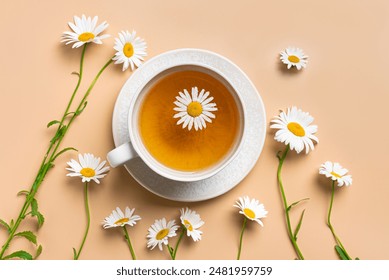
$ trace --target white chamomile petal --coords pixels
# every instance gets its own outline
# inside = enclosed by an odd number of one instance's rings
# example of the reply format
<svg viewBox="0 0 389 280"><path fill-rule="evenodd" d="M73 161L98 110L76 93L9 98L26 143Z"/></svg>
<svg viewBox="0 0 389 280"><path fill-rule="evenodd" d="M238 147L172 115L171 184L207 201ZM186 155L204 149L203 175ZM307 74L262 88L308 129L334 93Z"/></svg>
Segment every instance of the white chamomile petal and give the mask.
<svg viewBox="0 0 389 280"><path fill-rule="evenodd" d="M134 226L138 220L141 220L141 217L137 215L133 215L135 208L131 209L127 206L125 210L125 214L124 214L119 207L117 207L109 216L104 219L103 224L103 228L106 229L106 228L119 227L119 226L124 227L125 225Z"/></svg>
<svg viewBox="0 0 389 280"><path fill-rule="evenodd" d="M194 127L195 131L201 130L206 127L206 122L212 123L211 118L216 118L215 114L211 113L211 111L217 111L216 103L210 103L215 97L208 97L210 93L207 90L207 92L203 89L199 92L198 87L192 87L191 93L186 89L183 90L183 92L179 92L174 103L175 106L173 110L179 112L172 116L179 119L176 124L178 125L182 124L182 129L187 127L189 131Z"/></svg>
<svg viewBox="0 0 389 280"><path fill-rule="evenodd" d="M148 234L147 236L148 240L147 244L147 248L154 249L158 244L158 248L162 251L162 245L167 245L168 243L168 238L176 236L176 232L179 227L180 226L176 225L174 220L172 220L167 223L165 218L159 220L155 220L154 224L150 226L148 230Z"/></svg>
<svg viewBox="0 0 389 280"><path fill-rule="evenodd" d="M115 56L112 58L115 62L115 64L123 64L122 70L124 71L131 67L132 72L136 67L139 67L147 54L146 51L147 45L142 38L136 37L136 32L133 30L131 34L129 31L121 31L118 36L115 40L115 44L114 48L116 51Z"/></svg>
<svg viewBox="0 0 389 280"><path fill-rule="evenodd" d="M327 178L331 178L332 180L337 182L339 187L344 186L342 185L349 186L352 184L352 177L351 175L347 175L348 171L347 169L343 168L340 164L336 162L334 163L330 161L325 161L327 162L323 163L319 169L319 174L325 175Z"/></svg>
<svg viewBox="0 0 389 280"><path fill-rule="evenodd" d="M191 210L187 207L186 209L182 208L181 210L180 208L181 215L180 217L181 223L186 229L187 236L192 237L192 239L196 242L200 240L201 240L202 231L198 230L204 223L200 217L200 215L196 213L196 211Z"/></svg>
<svg viewBox="0 0 389 280"><path fill-rule="evenodd" d="M259 202L259 201L255 199L251 199L247 196L243 197L239 197L239 199L234 206L240 209L239 213L243 215L248 219L256 222L262 226L263 226L263 221L262 223L261 218L263 218L267 216L268 211L265 210L264 205Z"/></svg>
<svg viewBox="0 0 389 280"><path fill-rule="evenodd" d="M74 23L70 22L68 24L70 28L74 32L64 31L61 37L62 38L61 42L65 43L66 45L73 44L72 48L77 48L85 44L89 43L102 44L101 40L110 36L108 35L98 35L102 32L109 26L106 21L105 21L96 27L97 22L99 17L95 16L92 20L91 16L87 18L84 14L81 18L74 16Z"/></svg>
<svg viewBox="0 0 389 280"><path fill-rule="evenodd" d="M274 117L271 121L270 129L271 128L277 129L274 139L279 142L286 143L284 144L289 145L291 150L295 150L298 154L305 148L307 154L309 151L314 149L314 145L313 140L317 143L319 142L317 137L312 134L317 132L317 125L310 125L314 119L308 114L295 107L287 108L287 112L281 112L279 116Z"/></svg>
<svg viewBox="0 0 389 280"><path fill-rule="evenodd" d="M66 163L71 167L65 169L72 172L67 174L67 176L73 177L77 176L82 178L82 182L89 182L92 180L97 183L101 182L97 179L100 179L106 176L105 172L109 171L109 167L105 165L107 161L103 161L100 163L101 158L96 158L93 154L85 153L84 155L80 154L78 155L79 163L73 159Z"/></svg>
<svg viewBox="0 0 389 280"><path fill-rule="evenodd" d="M299 70L306 67L307 63L307 60L308 56L306 56L302 49L290 47L280 52L280 59L283 63L287 65L287 69L290 69L292 66L295 67Z"/></svg>

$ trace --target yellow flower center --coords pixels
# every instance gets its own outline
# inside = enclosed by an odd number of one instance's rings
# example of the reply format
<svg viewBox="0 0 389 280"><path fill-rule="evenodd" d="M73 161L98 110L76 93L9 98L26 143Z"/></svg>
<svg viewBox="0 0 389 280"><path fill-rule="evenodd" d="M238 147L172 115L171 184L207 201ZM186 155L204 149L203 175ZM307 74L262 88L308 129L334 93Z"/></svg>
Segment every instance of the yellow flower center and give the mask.
<svg viewBox="0 0 389 280"><path fill-rule="evenodd" d="M287 126L288 130L291 132L296 136L301 137L305 136L305 131L303 127L299 124L295 122L290 122Z"/></svg>
<svg viewBox="0 0 389 280"><path fill-rule="evenodd" d="M203 110L202 106L199 102L195 101L192 101L187 107L187 112L190 116L195 117L196 117L200 116Z"/></svg>
<svg viewBox="0 0 389 280"><path fill-rule="evenodd" d="M337 173L332 171L330 174L338 178L341 178L342 176L338 174Z"/></svg>
<svg viewBox="0 0 389 280"><path fill-rule="evenodd" d="M300 62L300 58L294 55L290 55L289 57L288 55L288 60L293 63L299 63Z"/></svg>
<svg viewBox="0 0 389 280"><path fill-rule="evenodd" d="M114 223L117 225L122 225L130 220L128 219L130 218L122 218L118 220Z"/></svg>
<svg viewBox="0 0 389 280"><path fill-rule="evenodd" d="M81 34L78 37L79 40L83 42L87 42L94 39L95 37L95 35L93 33L89 32L85 32Z"/></svg>
<svg viewBox="0 0 389 280"><path fill-rule="evenodd" d="M161 240L167 236L169 232L169 230L165 228L165 229L160 230L157 234L156 237L157 240Z"/></svg>
<svg viewBox="0 0 389 280"><path fill-rule="evenodd" d="M248 217L248 218L253 219L255 218L255 214L254 211L250 210L252 209L247 208L243 209L244 214Z"/></svg>
<svg viewBox="0 0 389 280"><path fill-rule="evenodd" d="M123 48L123 52L126 57L129 58L133 56L134 52L134 48L132 44L127 42L124 46Z"/></svg>
<svg viewBox="0 0 389 280"><path fill-rule="evenodd" d="M84 176L85 177L91 177L95 176L95 170L91 168L87 167L82 169L81 168L80 174Z"/></svg>
<svg viewBox="0 0 389 280"><path fill-rule="evenodd" d="M184 224L187 229L187 230L192 231L193 231L193 227L189 221L188 220L184 220Z"/></svg>

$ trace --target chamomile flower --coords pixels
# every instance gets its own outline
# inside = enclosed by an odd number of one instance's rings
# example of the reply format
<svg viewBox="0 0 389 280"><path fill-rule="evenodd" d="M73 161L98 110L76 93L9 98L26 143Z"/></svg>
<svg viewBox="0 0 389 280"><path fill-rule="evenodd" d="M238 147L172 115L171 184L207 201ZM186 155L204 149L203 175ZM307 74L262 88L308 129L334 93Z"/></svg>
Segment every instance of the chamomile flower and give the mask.
<svg viewBox="0 0 389 280"><path fill-rule="evenodd" d="M109 167L105 165L107 161L103 161L100 163L101 158L96 158L93 154L85 153L84 155L78 154L79 162L73 159L67 163L70 167L66 169L72 172L68 173L67 176L76 177L81 177L83 182L89 182L92 180L99 184L101 182L98 180L106 176L105 172L109 171Z"/></svg>
<svg viewBox="0 0 389 280"><path fill-rule="evenodd" d="M134 226L136 223L136 221L141 220L141 217L137 215L133 215L135 208L131 209L128 207L125 208L125 212L124 214L118 206L109 216L104 219L103 226L104 229L108 228L117 227L124 227L125 225Z"/></svg>
<svg viewBox="0 0 389 280"><path fill-rule="evenodd" d="M263 226L263 222L259 219L266 217L268 211L265 210L264 205L259 202L259 201L255 199L251 199L247 196L243 197L239 197L239 201L236 201L236 204L232 206L239 208L240 209L239 213L243 215L248 219L256 222L262 226Z"/></svg>
<svg viewBox="0 0 389 280"><path fill-rule="evenodd" d="M145 41L139 37L136 37L136 32L133 30L131 34L129 31L123 31L119 34L119 38L115 38L115 44L114 49L117 51L112 59L115 61L115 64L119 64L123 63L123 67L122 70L125 71L130 65L133 71L135 67L139 67L147 54L146 51L147 45Z"/></svg>
<svg viewBox="0 0 389 280"><path fill-rule="evenodd" d="M291 150L295 150L299 154L305 147L306 153L314 149L314 145L313 141L319 142L318 138L314 134L318 129L316 125L311 125L314 119L309 113L303 112L295 107L287 108L287 112L282 112L271 121L272 124L270 128L278 129L275 135L274 139L279 142L286 143L284 144L289 145Z"/></svg>
<svg viewBox="0 0 389 280"><path fill-rule="evenodd" d="M111 35L98 35L102 32L110 25L105 21L96 27L98 19L96 15L93 19L90 17L87 18L84 14L81 18L74 16L74 23L68 22L69 27L74 31L67 31L63 32L62 38L61 42L65 42L66 45L74 43L72 48L77 48L87 43L92 42L96 44L102 44L101 40L106 38Z"/></svg>
<svg viewBox="0 0 389 280"><path fill-rule="evenodd" d="M191 130L193 126L197 132L198 128L201 130L206 127L206 122L211 123L213 118L217 117L211 112L218 110L215 103L210 103L214 98L210 95L209 91L206 91L203 89L199 92L197 87L192 87L191 94L185 88L183 92L179 92L179 96L176 96L176 101L173 103L177 106L173 110L178 112L172 118L179 118L177 125L183 124L182 127Z"/></svg>
<svg viewBox="0 0 389 280"><path fill-rule="evenodd" d="M168 238L170 238L176 236L176 232L179 227L180 226L176 225L174 220L167 222L165 218L159 220L155 220L154 224L149 227L147 238L149 239L147 243L147 248L153 249L158 245L159 248L162 252L162 245L168 245Z"/></svg>
<svg viewBox="0 0 389 280"><path fill-rule="evenodd" d="M188 236L192 237L195 242L201 240L202 231L198 230L204 223L201 219L199 214L198 214L194 211L187 208L186 209L182 208L183 209L180 209L181 214L180 218L182 225L184 225L186 229L187 235Z"/></svg>
<svg viewBox="0 0 389 280"><path fill-rule="evenodd" d="M319 173L324 175L328 178L330 178L334 181L337 181L339 187L344 186L342 185L349 186L352 184L352 179L351 175L347 175L348 171L348 170L344 168L338 163L334 163L330 161L327 161L323 164L322 164L319 170Z"/></svg>
<svg viewBox="0 0 389 280"><path fill-rule="evenodd" d="M302 49L290 47L280 52L280 58L283 63L286 64L288 69L289 69L293 66L297 68L299 70L306 67L307 61L308 56L305 55Z"/></svg>

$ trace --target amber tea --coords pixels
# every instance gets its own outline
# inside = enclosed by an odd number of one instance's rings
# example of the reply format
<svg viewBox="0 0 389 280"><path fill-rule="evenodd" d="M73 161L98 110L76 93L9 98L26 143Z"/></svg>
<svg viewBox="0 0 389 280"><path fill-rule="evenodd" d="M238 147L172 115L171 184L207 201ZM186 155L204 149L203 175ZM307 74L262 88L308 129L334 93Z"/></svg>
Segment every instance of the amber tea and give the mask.
<svg viewBox="0 0 389 280"><path fill-rule="evenodd" d="M243 121L241 106L235 93L221 77L196 70L181 70L162 74L146 91L141 101L138 118L140 135L144 145L150 154L158 161L167 167L181 171L199 171L215 166L233 153L241 138ZM195 86L198 90L197 98L203 90L210 93L205 100L212 96L213 100L202 108L200 103L190 105L178 94L185 90L190 93ZM201 127L196 130L193 122L189 131L189 122L184 129L185 120L178 124L180 118L174 116L179 113L195 118L203 110L204 115L207 108L217 110L210 111L211 115L206 115L202 122L198 117L197 120ZM185 107L181 105L181 111L174 110L177 106L177 96L180 96ZM183 110L188 107L188 114Z"/></svg>

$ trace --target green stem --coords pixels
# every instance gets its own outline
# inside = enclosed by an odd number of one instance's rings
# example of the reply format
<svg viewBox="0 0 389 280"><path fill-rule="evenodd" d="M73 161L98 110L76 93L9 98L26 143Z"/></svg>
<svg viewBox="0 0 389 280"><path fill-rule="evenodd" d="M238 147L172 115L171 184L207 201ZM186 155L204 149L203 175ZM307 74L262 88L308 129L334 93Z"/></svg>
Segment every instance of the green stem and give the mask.
<svg viewBox="0 0 389 280"><path fill-rule="evenodd" d="M88 182L86 182L84 188L85 207L87 216L87 225L83 239L77 254L74 259L77 260L78 260L84 245L89 231L90 223L90 213L88 199Z"/></svg>
<svg viewBox="0 0 389 280"><path fill-rule="evenodd" d="M302 253L293 234L291 226L290 218L288 208L288 204L281 177L281 172L283 164L289 150L290 150L290 146L288 144L284 152L280 158L279 156L279 163L277 173L277 177L281 194L284 207L287 225L287 227L288 235L290 239L298 257L298 259L303 260L304 260L303 254Z"/></svg>
<svg viewBox="0 0 389 280"><path fill-rule="evenodd" d="M52 163L54 152L47 163L46 161L55 143L50 140L50 144L44 156L38 172L30 190L29 194L26 199L18 216L13 227L12 228L6 241L2 246L2 250L0 252L0 258L1 260L5 252L13 239L16 232L20 224L25 217L28 210L37 192L39 187L44 179ZM87 44L85 44L81 54L80 63L80 68L78 80L77 84L74 90L70 100L62 117L60 124L57 129L56 134L61 127L64 121L76 94L80 85L82 78L83 69L83 65L85 54Z"/></svg>
<svg viewBox="0 0 389 280"><path fill-rule="evenodd" d="M71 106L78 90L81 83L82 78L83 74L83 65L86 48L88 44L84 44L84 45L81 56L80 65L80 70L78 74L79 77L78 82L75 88L68 104L66 108L62 118L60 122L59 127L61 127L66 118L66 117L68 114Z"/></svg>
<svg viewBox="0 0 389 280"><path fill-rule="evenodd" d="M247 222L247 218L245 216L244 219L241 231L240 238L239 247L237 256L237 260L240 260L241 251L242 247L243 240L243 236L246 226Z"/></svg>
<svg viewBox="0 0 389 280"><path fill-rule="evenodd" d="M132 245L131 242L128 232L125 225L124 224L123 228L125 236L126 239L132 256L133 261L134 260L136 260L136 258L134 250Z"/></svg>
<svg viewBox="0 0 389 280"><path fill-rule="evenodd" d="M76 110L75 111L76 113L72 115L72 116L68 123L62 136L58 139L57 144L50 158L51 159L54 157L66 133L69 128L75 119L80 113L80 109L83 107L86 100L96 83L98 79L106 68L113 62L112 58L110 58L108 62L102 67L93 80L87 90L84 96L80 102Z"/></svg>
<svg viewBox="0 0 389 280"><path fill-rule="evenodd" d="M186 231L186 229L183 225L182 228L182 230L178 240L176 244L175 248L173 252L173 260L177 259L176 258L176 254L177 254L178 247Z"/></svg>
<svg viewBox="0 0 389 280"><path fill-rule="evenodd" d="M83 68L86 49L88 44L84 44L84 46L81 55L80 61L80 65L78 79L76 86L74 90L68 103L64 113L58 126L57 131L58 132L61 128L64 122L72 104L80 85L82 80L83 74ZM49 155L51 150L55 143L56 142L50 142L50 145L45 155L41 165L42 166L44 165L48 156Z"/></svg>
<svg viewBox="0 0 389 280"><path fill-rule="evenodd" d="M351 260L351 258L347 252L345 248L337 235L331 223L331 217L333 205L335 190L335 181L332 181L332 191L330 203L327 220L327 224L331 231L336 242L343 250L347 258Z"/></svg>
<svg viewBox="0 0 389 280"><path fill-rule="evenodd" d="M170 255L172 260L174 260L173 250L172 246L171 248L169 244L166 245L166 246Z"/></svg>

